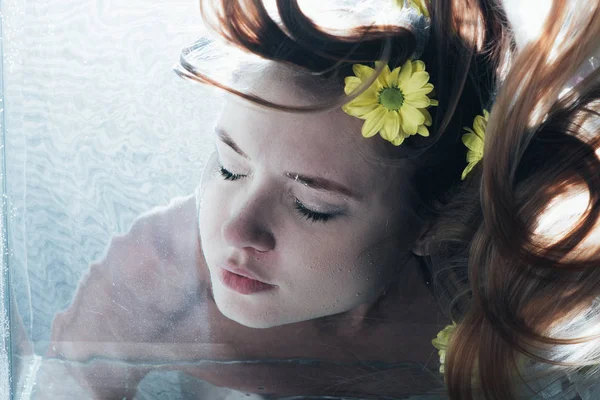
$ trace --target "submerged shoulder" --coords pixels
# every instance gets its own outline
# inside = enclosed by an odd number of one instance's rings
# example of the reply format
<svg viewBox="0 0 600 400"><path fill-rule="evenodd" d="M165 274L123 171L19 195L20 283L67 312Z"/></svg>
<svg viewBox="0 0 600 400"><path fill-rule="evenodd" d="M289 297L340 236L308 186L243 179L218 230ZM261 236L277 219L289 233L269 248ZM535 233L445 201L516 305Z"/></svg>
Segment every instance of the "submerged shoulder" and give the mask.
<svg viewBox="0 0 600 400"><path fill-rule="evenodd" d="M133 248L138 250L137 255L143 255L148 251L157 258L169 258L184 254L197 247L199 239L197 220L196 200L193 195L179 197L172 200L167 205L156 207L141 215L134 221L129 231L124 235L114 237L111 241L106 256L110 256L110 249Z"/></svg>
<svg viewBox="0 0 600 400"><path fill-rule="evenodd" d="M132 291L139 301L147 297L148 304L159 297L162 303L170 298L169 293L180 290L193 290L201 279L201 257L195 200L194 195L173 199L168 205L155 208L137 218L128 233L113 238L99 267L104 273L108 273L111 283Z"/></svg>
<svg viewBox="0 0 600 400"><path fill-rule="evenodd" d="M198 230L194 196L174 198L168 205L156 207L141 215L135 220L127 233L113 237L101 262L115 262L120 263L124 260L134 261L133 265L142 265L162 259L169 259L180 255L182 250L190 250L196 247L198 239Z"/></svg>
<svg viewBox="0 0 600 400"><path fill-rule="evenodd" d="M73 301L68 309L58 315L54 322L54 338L80 338L89 334L95 339L131 336L127 332L139 339L146 337L165 321L165 315L173 315L189 306L190 299L198 299L192 295L204 289L203 267L198 236L195 201L193 196L175 199L166 206L156 208L140 216L126 234L113 237L102 259L92 264L78 285Z"/></svg>

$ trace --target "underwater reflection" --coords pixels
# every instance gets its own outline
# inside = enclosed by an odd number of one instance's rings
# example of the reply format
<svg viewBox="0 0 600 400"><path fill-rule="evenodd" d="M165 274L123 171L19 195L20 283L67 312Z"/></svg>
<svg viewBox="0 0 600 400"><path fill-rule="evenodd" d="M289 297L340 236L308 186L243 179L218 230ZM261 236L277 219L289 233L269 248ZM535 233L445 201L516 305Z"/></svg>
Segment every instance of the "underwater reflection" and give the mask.
<svg viewBox="0 0 600 400"><path fill-rule="evenodd" d="M183 398L231 399L254 394L258 398L287 398L315 396L370 398L385 396L396 398L433 392L443 386L437 371L437 360L431 346L431 339L439 327L435 313L426 313L423 309L435 309L434 301L417 270L407 273L364 311L362 316L353 315L354 310L307 320L260 329L245 326L224 316L216 305L209 275L202 253L199 240L197 207L195 195L172 201L169 205L141 216L127 235L114 238L103 260L92 266L80 285L71 307L56 317L53 328L53 342L39 372L36 393L39 398L55 398L56 393L76 393L76 386L84 393L101 398L165 398L166 393ZM252 302L252 297L265 294L257 292L251 295L239 294Z"/></svg>

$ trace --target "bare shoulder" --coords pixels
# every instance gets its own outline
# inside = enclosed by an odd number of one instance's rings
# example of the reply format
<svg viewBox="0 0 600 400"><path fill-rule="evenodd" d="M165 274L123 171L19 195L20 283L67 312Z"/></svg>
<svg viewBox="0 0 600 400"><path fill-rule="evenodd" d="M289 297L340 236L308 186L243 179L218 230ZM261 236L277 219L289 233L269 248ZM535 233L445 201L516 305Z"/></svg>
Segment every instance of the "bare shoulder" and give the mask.
<svg viewBox="0 0 600 400"><path fill-rule="evenodd" d="M177 307L177 297L173 291L188 291L197 290L197 286L204 280L200 247L195 197L192 195L173 199L168 205L155 208L137 218L127 234L113 238L101 263L113 284L132 291L137 299L149 305L169 311Z"/></svg>
<svg viewBox="0 0 600 400"><path fill-rule="evenodd" d="M112 245L121 242L131 242L132 245L139 242L155 246L159 250L169 250L164 247L183 247L193 245L191 241L194 235L198 231L197 222L197 214L195 198L193 195L183 197L178 197L173 199L166 205L156 207L141 215L133 222L132 226L127 234L113 237ZM183 242L182 239L190 239Z"/></svg>
<svg viewBox="0 0 600 400"><path fill-rule="evenodd" d="M92 264L80 282L70 307L55 318L53 329L54 340L88 340L93 341L152 340L155 333L169 320L166 316L172 316L189 306L190 299L199 299L198 292L206 289L206 275L200 248L194 195L173 199L168 205L156 208L138 217L126 234L113 237L102 259Z"/></svg>

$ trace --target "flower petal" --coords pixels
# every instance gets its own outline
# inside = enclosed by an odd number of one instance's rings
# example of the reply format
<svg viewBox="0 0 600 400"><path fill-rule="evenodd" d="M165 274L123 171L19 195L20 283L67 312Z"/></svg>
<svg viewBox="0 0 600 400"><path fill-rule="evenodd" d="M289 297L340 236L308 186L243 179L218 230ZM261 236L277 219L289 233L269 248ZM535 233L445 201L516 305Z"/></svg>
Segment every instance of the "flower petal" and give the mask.
<svg viewBox="0 0 600 400"><path fill-rule="evenodd" d="M428 73L424 71L420 71L412 74L411 78L406 82L400 84L401 89L407 94L417 90L422 89L424 85L428 83L430 77Z"/></svg>
<svg viewBox="0 0 600 400"><path fill-rule="evenodd" d="M361 64L354 64L352 68L354 73L361 81L365 81L369 79L373 75L374 71L374 69L365 65Z"/></svg>
<svg viewBox="0 0 600 400"><path fill-rule="evenodd" d="M413 94L419 94L426 95L431 93L434 89L434 88L433 84L429 83L426 83L422 88L411 92Z"/></svg>
<svg viewBox="0 0 600 400"><path fill-rule="evenodd" d="M385 116L388 110L381 106L376 108L365 116L365 122L362 127L361 132L364 137L371 137L377 134L381 129L383 125Z"/></svg>
<svg viewBox="0 0 600 400"><path fill-rule="evenodd" d="M411 77L412 73L412 64L409 59L400 69L400 71L398 81L398 86L400 87L406 82L408 82Z"/></svg>
<svg viewBox="0 0 600 400"><path fill-rule="evenodd" d="M418 125L405 116L401 110L401 128L404 134L409 135L415 135L418 129Z"/></svg>
<svg viewBox="0 0 600 400"><path fill-rule="evenodd" d="M487 128L487 121L482 116L478 115L475 119L473 125L473 129L477 135L483 139L485 135L485 132Z"/></svg>
<svg viewBox="0 0 600 400"><path fill-rule="evenodd" d="M431 99L430 97L430 106L438 106L439 104L438 100L434 99Z"/></svg>
<svg viewBox="0 0 600 400"><path fill-rule="evenodd" d="M428 128L424 125L420 125L417 130L417 132L420 136L427 137L429 136L429 132Z"/></svg>
<svg viewBox="0 0 600 400"><path fill-rule="evenodd" d="M416 108L424 108L429 106L430 104L430 100L427 96L423 95L416 95L412 93L406 95L404 99L406 104L407 103Z"/></svg>
<svg viewBox="0 0 600 400"><path fill-rule="evenodd" d="M397 111L389 111L385 117L383 126L381 132L381 136L386 140L392 142L395 137L398 136L400 129L400 117Z"/></svg>
<svg viewBox="0 0 600 400"><path fill-rule="evenodd" d="M383 67L381 72L377 79L377 82L383 87L389 86L388 85L388 80L390 73L390 69L388 65L382 61L376 61L375 64L376 68L380 66L381 64L385 64Z"/></svg>
<svg viewBox="0 0 600 400"><path fill-rule="evenodd" d="M423 108L418 110L423 114L425 118L424 125L427 126L431 126L432 124L432 119L431 115L428 110Z"/></svg>
<svg viewBox="0 0 600 400"><path fill-rule="evenodd" d="M424 16L428 18L430 17L429 12L423 0L409 0L409 4L413 7L420 13Z"/></svg>
<svg viewBox="0 0 600 400"><path fill-rule="evenodd" d="M378 102L377 91L373 90L370 88L366 90L353 100L348 103L355 105L360 106L361 106L373 104L378 104Z"/></svg>
<svg viewBox="0 0 600 400"><path fill-rule="evenodd" d="M402 118L402 130L409 135L413 135L417 133L418 126L423 124L425 120L425 116L415 108L407 104L405 104L401 107L400 111Z"/></svg>
<svg viewBox="0 0 600 400"><path fill-rule="evenodd" d="M359 118L364 119L366 115L377 107L377 104L365 105L363 106L359 105L355 105L350 102L342 107L343 111L349 115L355 117Z"/></svg>
<svg viewBox="0 0 600 400"><path fill-rule="evenodd" d="M467 176L472 170L476 164L477 163L469 163L465 168L462 173L461 178L461 180L464 180Z"/></svg>
<svg viewBox="0 0 600 400"><path fill-rule="evenodd" d="M457 325L454 322L452 325L448 325L442 330L438 333L436 338L432 340L432 345L439 350L447 350L450 341L455 330Z"/></svg>
<svg viewBox="0 0 600 400"><path fill-rule="evenodd" d="M469 149L473 151L479 152L483 154L483 149L484 143L482 139L477 135L474 133L467 133L462 136L462 141L465 146Z"/></svg>
<svg viewBox="0 0 600 400"><path fill-rule="evenodd" d="M406 137L403 133L401 133L395 137L391 142L394 146L398 146L402 144L404 141Z"/></svg>
<svg viewBox="0 0 600 400"><path fill-rule="evenodd" d="M416 60L412 62L413 71L416 72L425 71L426 69L425 63L423 61L419 60Z"/></svg>
<svg viewBox="0 0 600 400"><path fill-rule="evenodd" d="M393 69L388 77L387 84L391 87L397 87L398 83L398 79L400 72L400 67L397 67Z"/></svg>
<svg viewBox="0 0 600 400"><path fill-rule="evenodd" d="M354 76L347 76L344 81L345 85L344 90L346 95L350 95L351 94L360 86L362 82L358 77Z"/></svg>
<svg viewBox="0 0 600 400"><path fill-rule="evenodd" d="M483 153L479 153L479 152L468 150L466 158L467 162L472 163L476 163L483 159Z"/></svg>

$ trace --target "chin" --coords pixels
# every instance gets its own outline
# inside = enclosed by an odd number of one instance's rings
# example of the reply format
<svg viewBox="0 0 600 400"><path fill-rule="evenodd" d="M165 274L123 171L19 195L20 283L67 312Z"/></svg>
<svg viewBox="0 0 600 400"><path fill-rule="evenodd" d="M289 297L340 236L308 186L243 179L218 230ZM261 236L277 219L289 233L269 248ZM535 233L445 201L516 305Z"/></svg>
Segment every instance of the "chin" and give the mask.
<svg viewBox="0 0 600 400"><path fill-rule="evenodd" d="M278 326L301 322L320 317L313 315L298 315L291 312L284 312L281 308L276 306L271 300L266 300L271 304L267 305L259 303L244 303L242 299L235 298L221 292L222 293L214 293L214 299L217 307L223 316L239 324L249 328L260 329L272 328Z"/></svg>
<svg viewBox="0 0 600 400"><path fill-rule="evenodd" d="M251 313L246 309L232 304L227 305L223 305L216 299L217 308L224 316L240 324L249 328L260 329L272 328L273 327L283 325L290 322L281 321L281 319L270 316L258 314L258 315Z"/></svg>

